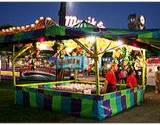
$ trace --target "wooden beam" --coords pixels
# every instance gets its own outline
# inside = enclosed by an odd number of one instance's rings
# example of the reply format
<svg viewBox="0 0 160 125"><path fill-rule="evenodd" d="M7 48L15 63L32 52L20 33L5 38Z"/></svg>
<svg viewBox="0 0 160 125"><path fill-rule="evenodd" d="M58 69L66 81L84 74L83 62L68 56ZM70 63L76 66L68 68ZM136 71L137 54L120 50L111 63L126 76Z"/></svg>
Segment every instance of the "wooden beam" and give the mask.
<svg viewBox="0 0 160 125"><path fill-rule="evenodd" d="M16 86L16 82L15 69L15 62L14 58L15 54L15 44L13 44L12 57L12 68L13 78L13 82L14 86Z"/></svg>
<svg viewBox="0 0 160 125"><path fill-rule="evenodd" d="M94 58L95 66L96 72L95 70L96 80L96 94L99 95L100 95L100 88L99 75L99 65L98 67L99 63L98 64L99 61L97 49L97 42L95 38L95 48L94 51L95 49L94 54Z"/></svg>
<svg viewBox="0 0 160 125"><path fill-rule="evenodd" d="M95 54L90 50L77 39L73 39L74 43L75 42L81 47L88 53L92 56Z"/></svg>
<svg viewBox="0 0 160 125"><path fill-rule="evenodd" d="M142 75L142 85L144 89L145 87L145 83L146 69L146 61L145 63L146 59L146 52L147 51L143 50L143 62Z"/></svg>

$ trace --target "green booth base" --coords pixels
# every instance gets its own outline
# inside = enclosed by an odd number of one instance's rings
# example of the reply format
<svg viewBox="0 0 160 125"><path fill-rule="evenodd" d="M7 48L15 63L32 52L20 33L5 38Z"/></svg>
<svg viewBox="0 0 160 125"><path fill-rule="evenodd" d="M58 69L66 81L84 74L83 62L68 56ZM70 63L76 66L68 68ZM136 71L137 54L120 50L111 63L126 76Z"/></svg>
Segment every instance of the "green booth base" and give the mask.
<svg viewBox="0 0 160 125"><path fill-rule="evenodd" d="M50 83L38 85L37 84L21 85L17 85L15 88L15 102L16 104L34 107L41 108L58 112L62 112L70 114L74 116L90 118L102 120L108 117L110 117L116 114L132 107L136 105L140 105L143 101L144 97L144 89L136 87L137 88L131 89L125 89L110 93L102 94L100 96L93 94L74 93L62 91L53 90L51 85L55 84L54 82L50 82Z"/></svg>

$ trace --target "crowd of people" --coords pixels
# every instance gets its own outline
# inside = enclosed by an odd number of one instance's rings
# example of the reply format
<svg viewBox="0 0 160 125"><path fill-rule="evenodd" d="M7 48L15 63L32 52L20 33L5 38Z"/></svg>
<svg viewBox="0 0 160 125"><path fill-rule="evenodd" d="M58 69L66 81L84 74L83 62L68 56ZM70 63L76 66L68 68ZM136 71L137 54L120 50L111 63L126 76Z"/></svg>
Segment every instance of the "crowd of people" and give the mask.
<svg viewBox="0 0 160 125"><path fill-rule="evenodd" d="M132 89L137 86L138 82L136 75L136 74L133 68L124 68L124 70L119 71L119 68L117 64L111 64L110 68L106 71L105 76L105 82L104 91L106 92L110 92L117 91L117 86L115 86L119 83L125 82L126 86L126 88L132 88Z"/></svg>

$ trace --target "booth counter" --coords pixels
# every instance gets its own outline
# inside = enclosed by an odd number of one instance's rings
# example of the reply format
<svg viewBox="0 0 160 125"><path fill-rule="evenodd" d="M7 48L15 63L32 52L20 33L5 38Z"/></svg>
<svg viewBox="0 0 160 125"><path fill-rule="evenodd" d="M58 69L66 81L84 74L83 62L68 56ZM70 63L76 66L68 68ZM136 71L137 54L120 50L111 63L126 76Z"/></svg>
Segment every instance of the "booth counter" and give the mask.
<svg viewBox="0 0 160 125"><path fill-rule="evenodd" d="M68 92L55 90L51 87L56 83L53 82L49 82L51 83L43 83L38 85L36 84L20 85L16 85L15 88L15 103L21 105L42 108L58 112L68 113L69 114L80 117L95 118L101 120L114 115L120 112L130 108L136 105L140 105L142 102L144 98L144 90L141 88L135 87L137 88L131 89L125 89L110 93L103 94L99 95L93 94L88 94L72 92ZM65 81L64 83L70 84L71 83Z"/></svg>

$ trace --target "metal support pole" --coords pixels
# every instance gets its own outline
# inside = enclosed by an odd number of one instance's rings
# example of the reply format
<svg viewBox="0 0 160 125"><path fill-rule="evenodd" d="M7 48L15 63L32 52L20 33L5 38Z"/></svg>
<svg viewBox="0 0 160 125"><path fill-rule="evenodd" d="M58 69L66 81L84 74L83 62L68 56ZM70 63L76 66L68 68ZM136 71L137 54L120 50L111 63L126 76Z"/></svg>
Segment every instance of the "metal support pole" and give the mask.
<svg viewBox="0 0 160 125"><path fill-rule="evenodd" d="M144 89L145 87L145 83L146 69L146 62L145 64L146 58L146 52L147 51L143 50L143 63L142 76L142 85Z"/></svg>
<svg viewBox="0 0 160 125"><path fill-rule="evenodd" d="M74 42L76 43L88 53L92 56L95 54L90 50L77 39L73 39Z"/></svg>
<svg viewBox="0 0 160 125"><path fill-rule="evenodd" d="M100 89L99 76L99 66L98 68L99 61L97 49L97 43L95 38L95 48L94 57L95 67L96 81L96 94L99 95L100 95Z"/></svg>
<svg viewBox="0 0 160 125"><path fill-rule="evenodd" d="M12 58L12 70L13 78L13 82L14 86L16 86L16 82L15 69L15 58L14 60L15 52L15 45L13 43L13 47Z"/></svg>
<svg viewBox="0 0 160 125"><path fill-rule="evenodd" d="M66 10L66 2L60 2L60 6L59 15L59 25L64 26L65 26L65 22Z"/></svg>
<svg viewBox="0 0 160 125"><path fill-rule="evenodd" d="M78 70L76 68L74 71L74 79L76 82L77 78Z"/></svg>
<svg viewBox="0 0 160 125"><path fill-rule="evenodd" d="M15 63L17 58L30 48L33 46L30 44L26 47L23 47L16 55L15 52L15 46L13 43L13 47L12 58L12 71L13 79L14 87L16 85L16 81L15 70Z"/></svg>

